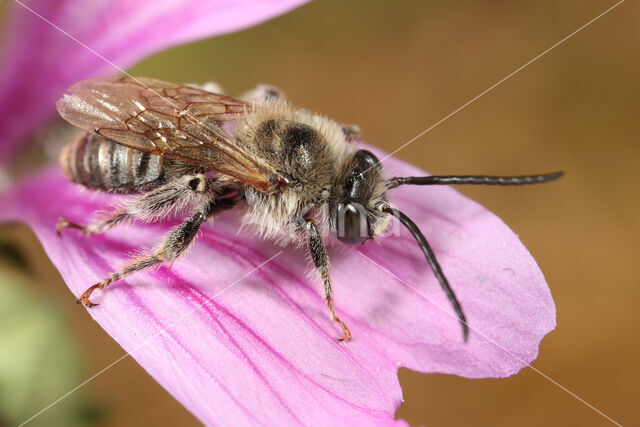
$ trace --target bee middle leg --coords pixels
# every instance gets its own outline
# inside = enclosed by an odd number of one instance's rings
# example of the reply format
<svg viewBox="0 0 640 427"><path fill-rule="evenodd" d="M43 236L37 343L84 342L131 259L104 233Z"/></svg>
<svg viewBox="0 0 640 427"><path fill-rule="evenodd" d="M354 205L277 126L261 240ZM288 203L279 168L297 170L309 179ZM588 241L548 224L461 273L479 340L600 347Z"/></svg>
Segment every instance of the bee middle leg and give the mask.
<svg viewBox="0 0 640 427"><path fill-rule="evenodd" d="M216 214L233 206L236 200L232 198L222 199L215 199L213 193L210 198L199 206L194 215L175 228L173 230L163 243L158 246L150 255L136 259L118 271L111 273L106 278L90 287L78 298L77 302L83 304L88 307L92 307L98 305L91 302L90 298L92 293L97 289L102 289L114 282L143 269L169 261L173 261L183 254L193 241L201 225L210 218Z"/></svg>
<svg viewBox="0 0 640 427"><path fill-rule="evenodd" d="M306 224L309 238L308 245L314 263L323 283L323 295L329 310L332 320L342 327L343 332L343 336L337 340L342 341L347 341L351 339L352 335L349 329L343 321L336 314L333 303L333 294L330 276L329 275L329 262L325 246L315 223L311 220L307 220Z"/></svg>
<svg viewBox="0 0 640 427"><path fill-rule="evenodd" d="M61 235L62 230L66 228L72 228L80 230L84 234L89 235L102 233L117 225L126 221L136 219L143 220L160 219L174 212L185 205L195 197L215 191L216 184L214 180L208 179L202 174L196 174L179 177L144 194L138 198L128 202L121 208L94 222L84 225L72 222L62 216L59 220L56 227L57 234Z"/></svg>

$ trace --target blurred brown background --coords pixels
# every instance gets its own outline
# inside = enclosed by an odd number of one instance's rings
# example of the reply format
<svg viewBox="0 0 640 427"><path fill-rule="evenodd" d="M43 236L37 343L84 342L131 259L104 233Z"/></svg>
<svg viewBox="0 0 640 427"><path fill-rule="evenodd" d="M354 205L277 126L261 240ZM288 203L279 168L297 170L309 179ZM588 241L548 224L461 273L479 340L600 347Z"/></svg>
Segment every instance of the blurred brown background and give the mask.
<svg viewBox="0 0 640 427"><path fill-rule="evenodd" d="M637 306L639 301L640 205L636 183L640 182L640 124L639 3L627 1L396 154L436 174L461 173L519 174L563 170L568 174L558 184L524 188L459 188L507 221L534 255L547 278L558 309L558 328L543 341L535 367L623 425L640 425L637 401L640 394L640 379ZM322 0L252 29L163 52L133 67L130 73L180 82L217 81L233 95L262 82L281 87L295 104L326 114L342 122L360 124L368 142L391 152L614 4L614 1L418 1ZM609 421L529 368L509 379L469 380L445 375L423 375L402 369L399 373L406 400L396 415L414 425L453 426L607 425ZM81 389L97 407L99 426L198 425L197 421L128 357ZM80 345L84 379L99 371L124 353L78 305L27 227L0 227L0 240L18 243L35 273L33 289L62 308Z"/></svg>

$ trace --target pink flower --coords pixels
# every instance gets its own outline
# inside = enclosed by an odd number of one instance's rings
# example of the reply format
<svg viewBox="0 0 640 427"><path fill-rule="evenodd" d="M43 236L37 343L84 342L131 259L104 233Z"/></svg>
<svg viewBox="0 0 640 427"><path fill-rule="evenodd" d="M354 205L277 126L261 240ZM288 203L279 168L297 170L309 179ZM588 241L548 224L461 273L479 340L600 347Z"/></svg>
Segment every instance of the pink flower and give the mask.
<svg viewBox="0 0 640 427"><path fill-rule="evenodd" d="M400 365L422 372L450 373L471 378L511 376L536 358L540 340L555 327L555 307L541 271L515 234L496 216L451 188L401 187L392 191L393 203L415 221L428 238L465 311L471 330L468 344L462 341L459 323L413 238L405 231L353 249L330 250L337 311L355 336L348 344L335 341L339 332L329 318L316 281L308 276L309 264L302 251L283 248L240 231L233 211L221 214L213 225L207 225L190 253L169 268L140 272L96 295L101 305L89 311L96 321L176 398L206 424L392 424L402 396L396 373ZM303 1L117 1L84 3L68 0L55 3L31 1L27 5L119 66L125 66L160 48L245 27L298 5ZM120 264L126 254L142 246L153 246L171 224L137 224L115 228L103 235L86 237L73 232L57 237L54 226L61 215L80 222L119 199L115 196L88 193L69 183L55 165L7 192L2 198L0 221L20 220L31 225L75 296ZM0 154L5 160L34 129L53 116L54 102L69 84L87 77L114 72L112 67L20 6L12 6L0 78ZM391 158L383 163L389 176L426 175L423 171Z"/></svg>

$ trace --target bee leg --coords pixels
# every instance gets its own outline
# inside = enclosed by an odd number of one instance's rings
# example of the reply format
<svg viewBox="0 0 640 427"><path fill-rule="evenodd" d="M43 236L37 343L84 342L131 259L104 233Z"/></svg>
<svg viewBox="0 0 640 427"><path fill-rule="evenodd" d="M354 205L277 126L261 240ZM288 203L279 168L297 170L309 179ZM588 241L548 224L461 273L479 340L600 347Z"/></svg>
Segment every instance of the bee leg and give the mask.
<svg viewBox="0 0 640 427"><path fill-rule="evenodd" d="M240 96L240 99L251 102L261 102L270 100L283 99L285 98L284 93L279 89L270 85L262 84L246 92Z"/></svg>
<svg viewBox="0 0 640 427"><path fill-rule="evenodd" d="M90 298L93 292L97 289L102 289L114 282L132 273L157 264L164 261L155 255L142 258L134 261L126 266L121 270L117 272L111 273L108 277L86 289L81 296L77 299L77 303L82 304L89 308L91 308L99 305L99 304L91 302Z"/></svg>
<svg viewBox="0 0 640 427"><path fill-rule="evenodd" d="M175 228L164 242L156 249L152 255L140 258L130 263L120 270L112 273L106 278L90 287L85 291L77 301L88 307L92 307L96 305L90 301L90 297L94 290L104 288L112 283L140 270L168 261L172 261L179 257L187 249L194 239L201 225L208 219L216 213L229 208L234 204L227 202L219 203L212 197L207 203L200 206L194 215Z"/></svg>
<svg viewBox="0 0 640 427"><path fill-rule="evenodd" d="M337 340L341 341L348 341L352 338L352 334L347 326L336 314L333 304L333 295L331 282L329 274L329 262L325 247L316 225L312 220L307 220L306 224L309 237L309 249L314 263L323 283L323 295L329 310L332 320L339 324L343 331L343 336Z"/></svg>
<svg viewBox="0 0 640 427"><path fill-rule="evenodd" d="M131 215L125 211L121 211L110 215L99 222L87 225L81 225L69 220L64 217L60 217L56 226L56 232L60 237L63 229L69 228L78 229L83 234L87 235L94 234L98 234L103 232L122 222L123 222L131 218Z"/></svg>
<svg viewBox="0 0 640 427"><path fill-rule="evenodd" d="M360 139L361 135L361 130L359 126L355 125L342 125L342 131L345 138L347 142L352 142L357 140Z"/></svg>
<svg viewBox="0 0 640 427"><path fill-rule="evenodd" d="M88 307L98 305L91 302L89 298L95 289L102 289L112 283L140 270L168 261L173 261L185 252L194 239L201 225L219 212L232 208L238 200L238 196L224 197L234 193L232 189L229 193L224 193L218 199L214 192L210 193L208 198L201 203L193 216L175 228L163 243L156 249L152 255L140 258L130 263L119 271L112 273L106 278L87 289L77 301Z"/></svg>
<svg viewBox="0 0 640 427"><path fill-rule="evenodd" d="M119 224L132 219L148 220L161 218L167 216L190 201L193 196L215 192L215 185L214 180L208 179L201 174L184 176L173 180L141 196L126 203L123 208L111 213L97 221L84 226L70 221L63 217L59 219L56 230L58 235L61 235L61 231L66 228L72 228L79 229L84 235L100 234Z"/></svg>
<svg viewBox="0 0 640 427"><path fill-rule="evenodd" d="M67 219L64 217L60 217L56 225L56 232L58 236L61 236L61 233L63 229L68 228L72 228L82 230L84 230L85 226L80 225Z"/></svg>

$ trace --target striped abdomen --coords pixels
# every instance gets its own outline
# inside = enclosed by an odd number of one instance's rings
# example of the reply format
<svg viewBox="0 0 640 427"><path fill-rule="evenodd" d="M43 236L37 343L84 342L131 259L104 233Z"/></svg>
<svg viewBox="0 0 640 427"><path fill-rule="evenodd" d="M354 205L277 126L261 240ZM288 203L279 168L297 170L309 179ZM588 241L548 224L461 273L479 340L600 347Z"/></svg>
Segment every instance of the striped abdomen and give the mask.
<svg viewBox="0 0 640 427"><path fill-rule="evenodd" d="M163 158L159 156L126 147L110 141L102 137L92 134L85 133L68 143L61 154L60 160L63 170L72 181L92 189L109 192L129 193L146 190L163 180Z"/></svg>

